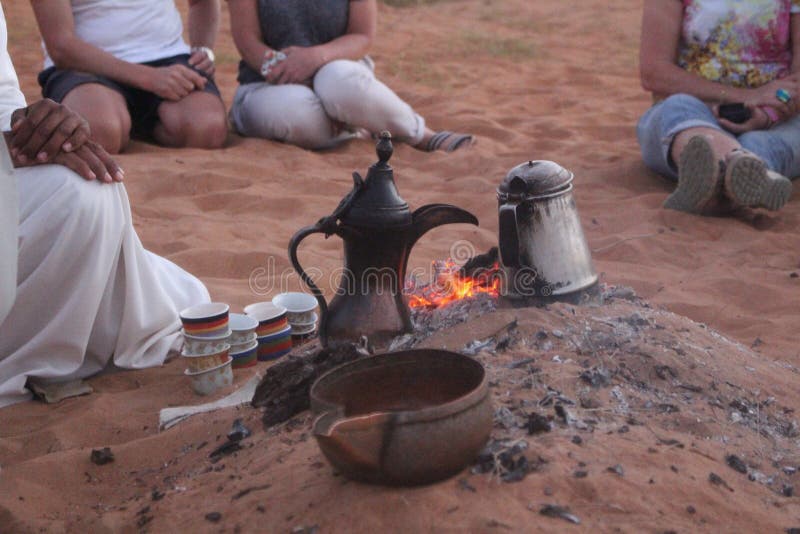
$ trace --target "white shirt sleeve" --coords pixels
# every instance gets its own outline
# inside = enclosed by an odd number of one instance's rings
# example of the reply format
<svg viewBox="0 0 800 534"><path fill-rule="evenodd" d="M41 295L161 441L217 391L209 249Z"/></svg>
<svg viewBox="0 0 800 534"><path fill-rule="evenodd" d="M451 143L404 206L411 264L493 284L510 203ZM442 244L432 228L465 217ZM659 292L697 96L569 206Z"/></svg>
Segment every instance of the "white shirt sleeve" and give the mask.
<svg viewBox="0 0 800 534"><path fill-rule="evenodd" d="M7 131L10 127L10 123L11 115L15 110L26 106L25 98L20 89L19 82L9 55L7 45L7 27L1 4L0 7L0 131Z"/></svg>
<svg viewBox="0 0 800 534"><path fill-rule="evenodd" d="M4 321L15 299L17 271L18 200L11 160L4 142L0 133L0 325ZM4 16L0 5L0 130L8 130L11 113L16 109L25 106L25 100L20 90L17 78L7 50L7 30Z"/></svg>

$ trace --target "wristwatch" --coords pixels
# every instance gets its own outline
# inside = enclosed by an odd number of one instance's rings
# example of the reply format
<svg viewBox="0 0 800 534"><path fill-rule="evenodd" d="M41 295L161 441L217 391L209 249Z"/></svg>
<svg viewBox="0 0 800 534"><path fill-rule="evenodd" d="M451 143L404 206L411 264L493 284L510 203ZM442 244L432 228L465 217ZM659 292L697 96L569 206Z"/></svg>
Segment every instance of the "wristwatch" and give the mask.
<svg viewBox="0 0 800 534"><path fill-rule="evenodd" d="M191 47L191 51L192 53L200 51L204 52L209 59L212 63L215 61L215 56L213 51L211 48L204 46L194 46L196 47Z"/></svg>

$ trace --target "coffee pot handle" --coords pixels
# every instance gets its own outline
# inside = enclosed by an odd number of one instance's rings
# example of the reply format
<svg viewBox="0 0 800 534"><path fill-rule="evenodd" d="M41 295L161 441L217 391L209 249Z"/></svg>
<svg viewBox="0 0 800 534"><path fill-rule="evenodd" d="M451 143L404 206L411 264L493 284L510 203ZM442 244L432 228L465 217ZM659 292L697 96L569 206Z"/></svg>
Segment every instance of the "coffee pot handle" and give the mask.
<svg viewBox="0 0 800 534"><path fill-rule="evenodd" d="M291 263L300 276L301 280L309 287L317 300L320 308L321 317L320 318L320 324L324 326L327 313L327 303L322 292L307 273L304 270L299 263L297 256L297 249L301 241L308 236L315 233L322 233L328 235L322 223L314 224L316 225L304 227L294 234L289 243L289 254Z"/></svg>
<svg viewBox="0 0 800 534"><path fill-rule="evenodd" d="M520 267L519 240L516 210L519 204L515 203L506 203L499 206L499 244L501 260L504 266L513 267Z"/></svg>

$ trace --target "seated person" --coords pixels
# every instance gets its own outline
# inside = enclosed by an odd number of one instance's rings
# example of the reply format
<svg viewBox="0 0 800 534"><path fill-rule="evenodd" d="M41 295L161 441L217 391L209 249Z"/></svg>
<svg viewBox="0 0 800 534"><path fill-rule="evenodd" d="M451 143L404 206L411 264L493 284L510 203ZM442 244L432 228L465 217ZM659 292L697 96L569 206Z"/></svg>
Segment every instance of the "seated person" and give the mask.
<svg viewBox="0 0 800 534"><path fill-rule="evenodd" d="M645 0L641 36L640 67L643 87L653 93L655 103L639 120L637 133L645 163L652 169L677 182L677 187L664 203L664 207L700 214L712 208L745 206L779 210L791 197L792 185L788 178L800 175L800 119L797 115L800 98L800 4L795 0L762 0L747 2L728 0ZM742 103L746 111L743 117L728 116L722 104Z"/></svg>
<svg viewBox="0 0 800 534"><path fill-rule="evenodd" d="M109 153L117 153L125 148L131 135L171 147L219 148L225 143L227 128L224 105L213 79L214 68L212 47L216 38L219 18L219 0L189 0L189 35L191 47L182 38L182 22L173 0L139 0L135 2L121 2L114 0L31 0L46 49L45 68L38 77L45 97L64 104L88 120L94 137Z"/></svg>
<svg viewBox="0 0 800 534"><path fill-rule="evenodd" d="M126 191L121 183L123 173L101 146L91 140L85 122L64 106L45 99L27 107L8 54L5 18L0 7L0 128L5 133L0 141L0 299L0 407L29 399L26 380L63 381L87 377L111 365L126 368L138 368L162 364L168 352L180 343L179 309L210 300L202 282L168 261L144 250L133 227ZM28 150L38 154L45 150L49 158L20 161L20 156Z"/></svg>
<svg viewBox="0 0 800 534"><path fill-rule="evenodd" d="M366 55L374 37L377 13L375 0L309 0L301 2L287 2L283 0L228 0L233 38L242 58L238 79L240 84L231 107L231 121L241 135L277 140L310 149L329 148L353 136L346 129L376 134L387 129L395 138L424 151L443 150L449 152L472 144L472 136L445 131L437 133L426 127L425 120L374 75L372 61Z"/></svg>

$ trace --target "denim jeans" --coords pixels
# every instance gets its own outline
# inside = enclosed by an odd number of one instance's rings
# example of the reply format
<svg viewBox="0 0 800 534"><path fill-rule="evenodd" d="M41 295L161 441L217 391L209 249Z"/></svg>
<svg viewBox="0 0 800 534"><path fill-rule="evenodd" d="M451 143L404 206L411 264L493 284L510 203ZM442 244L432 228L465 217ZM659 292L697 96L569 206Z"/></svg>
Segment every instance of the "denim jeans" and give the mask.
<svg viewBox="0 0 800 534"><path fill-rule="evenodd" d="M763 159L768 168L790 178L794 178L800 175L800 116L796 116L767 130L758 130L747 132L737 136L723 129L709 107L702 101L692 96L684 94L675 94L652 106L640 119L637 126L637 135L644 162L651 169L673 180L677 180L677 167L670 156L670 150L675 136L682 131L695 127L706 127L716 129L736 138L742 147L754 153Z"/></svg>

